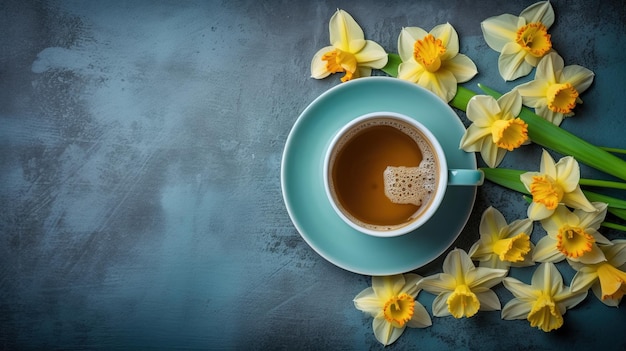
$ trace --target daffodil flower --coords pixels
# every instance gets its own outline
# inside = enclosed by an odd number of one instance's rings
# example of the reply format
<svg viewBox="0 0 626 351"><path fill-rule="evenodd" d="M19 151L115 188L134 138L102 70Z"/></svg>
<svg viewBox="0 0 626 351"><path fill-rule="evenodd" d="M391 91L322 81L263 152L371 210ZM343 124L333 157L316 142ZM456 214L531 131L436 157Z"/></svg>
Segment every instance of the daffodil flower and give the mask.
<svg viewBox="0 0 626 351"><path fill-rule="evenodd" d="M501 306L497 296L491 288L501 282L508 272L507 270L482 267L476 267L466 252L460 249L453 249L446 257L443 264L443 273L436 274L419 280L418 286L428 292L437 295L433 302L432 309L434 316L440 317L452 315L454 318L471 317L480 310L487 311L499 310Z"/></svg>
<svg viewBox="0 0 626 351"><path fill-rule="evenodd" d="M576 210L572 212L563 205L559 205L551 216L540 221L547 234L538 241L532 259L539 262L559 262L565 259L586 264L598 263L606 260L604 254L597 244L611 245L610 241L597 231L605 217L607 212L607 203L593 202L592 205L596 208L596 212L588 212L581 210Z"/></svg>
<svg viewBox="0 0 626 351"><path fill-rule="evenodd" d="M330 41L331 45L321 49L314 55L311 65L311 76L317 79L321 79L326 77L333 73L346 72L341 81L343 82L360 77L370 76L373 68L380 69L386 65L388 58L386 51L378 44L373 41L364 39L364 34L361 28L349 13L343 10L337 10L331 18L329 23Z"/></svg>
<svg viewBox="0 0 626 351"><path fill-rule="evenodd" d="M596 208L589 202L583 193L579 185L580 175L579 165L573 157L569 156L563 157L555 164L554 160L546 150L543 150L539 172L528 172L521 174L520 179L523 184L532 196L532 203L529 205L527 213L528 217L534 220L541 220L546 218L553 214L560 203L576 209L581 209L588 212L595 212Z"/></svg>
<svg viewBox="0 0 626 351"><path fill-rule="evenodd" d="M567 310L572 308L585 299L587 291L572 292L568 287L564 286L562 276L553 263L548 262L540 264L533 274L530 286L514 278L508 277L503 280L503 284L515 297L503 307L501 315L504 320L527 319L532 327L537 327L545 332L551 331L560 328L564 322L563 316Z"/></svg>
<svg viewBox="0 0 626 351"><path fill-rule="evenodd" d="M530 266L534 264L530 258L530 253L533 246L530 240L530 234L533 228L533 221L529 219L517 220L508 225L502 213L492 207L490 207L483 212L479 228L480 238L470 249L468 253L473 260L478 260L480 267L507 269L511 266Z"/></svg>
<svg viewBox="0 0 626 351"><path fill-rule="evenodd" d="M450 23L434 26L430 33L419 27L406 27L401 30L398 40L398 53L402 61L398 68L398 78L414 82L438 95L444 101L449 102L455 96L457 89L457 84L468 81L477 74L477 68L470 58L465 55L459 53L459 42L457 33Z"/></svg>
<svg viewBox="0 0 626 351"><path fill-rule="evenodd" d="M548 30L555 20L555 14L549 1L543 1L534 4L523 10L519 16L505 14L489 18L481 23L482 31L486 42L492 49L500 53L498 61L498 68L501 76L508 81L528 75L533 68L537 66L542 57L553 50L552 46L551 37Z"/></svg>
<svg viewBox="0 0 626 351"><path fill-rule="evenodd" d="M578 104L582 103L579 95L587 89L593 81L594 73L588 69L577 65L564 66L564 62L561 56L554 52L546 55L538 64L534 80L520 85L515 88L522 96L523 104L535 108L535 113L558 126L564 118L574 115L573 108Z"/></svg>
<svg viewBox="0 0 626 351"><path fill-rule="evenodd" d="M626 240L613 240L612 245L600 246L607 261L594 264L584 264L576 261L570 264L577 272L572 280L571 286L574 291L585 291L590 287L597 298L605 304L609 306L618 306L622 298L626 292Z"/></svg>
<svg viewBox="0 0 626 351"><path fill-rule="evenodd" d="M415 299L420 290L417 286L417 282L422 278L418 274L409 273L390 276L372 276L372 286L365 289L354 298L354 304L356 308L370 314L373 318L373 329L376 339L384 345L388 345L396 341L402 334L406 327L417 328L424 328L432 325L430 317L425 308Z"/></svg>
<svg viewBox="0 0 626 351"><path fill-rule="evenodd" d="M512 151L528 141L528 125L518 117L522 107L522 99L518 92L512 91L501 96L498 100L488 95L477 95L472 97L467 104L467 118L473 122L466 130L460 142L460 148L468 152L480 152L483 160L489 167L494 168L498 166L504 157L507 151Z"/></svg>

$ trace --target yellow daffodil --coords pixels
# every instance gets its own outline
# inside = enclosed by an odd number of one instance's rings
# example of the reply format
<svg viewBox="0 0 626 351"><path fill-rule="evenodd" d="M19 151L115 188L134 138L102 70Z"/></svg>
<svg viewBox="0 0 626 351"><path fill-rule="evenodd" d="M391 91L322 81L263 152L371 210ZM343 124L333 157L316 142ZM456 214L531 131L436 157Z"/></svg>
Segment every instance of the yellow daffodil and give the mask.
<svg viewBox="0 0 626 351"><path fill-rule="evenodd" d="M502 308L502 318L506 320L527 319L532 327L537 327L545 332L551 331L560 328L564 322L563 317L567 309L571 309L587 297L587 291L572 292L568 287L564 286L562 276L553 263L548 262L540 264L533 274L530 286L514 278L508 277L503 280L503 284L515 297Z"/></svg>
<svg viewBox="0 0 626 351"><path fill-rule="evenodd" d="M570 156L563 157L555 164L554 160L546 150L543 150L540 168L540 172L529 172L523 173L520 177L521 181L532 196L532 202L529 206L527 211L528 217L534 220L542 220L552 215L557 208L559 204L564 204L572 208L579 209L589 212L595 212L596 208L587 200L581 189L579 184L580 174L579 166L576 160Z"/></svg>
<svg viewBox="0 0 626 351"><path fill-rule="evenodd" d="M556 125L560 125L564 117L569 117L575 114L572 111L577 103L582 103L579 95L587 89L593 81L594 73L586 68L576 65L564 66L564 62L561 56L556 53L548 53L538 64L534 80L520 85L516 87L522 97L524 105L535 108L535 113Z"/></svg>
<svg viewBox="0 0 626 351"><path fill-rule="evenodd" d="M486 42L492 49L500 53L498 61L498 68L501 76L507 81L516 79L527 75L539 62L542 57L553 50L552 46L551 37L548 30L555 20L555 14L549 1L543 1L534 4L523 10L519 16L505 14L489 18L481 23L482 31Z"/></svg>
<svg viewBox="0 0 626 351"><path fill-rule="evenodd" d="M372 286L365 289L354 298L354 304L356 308L369 314L373 317L373 329L376 339L384 345L388 345L399 339L406 327L417 328L425 328L432 324L429 314L424 307L415 299L420 290L417 286L417 282L422 278L416 274L409 273L390 276L372 276Z"/></svg>
<svg viewBox="0 0 626 351"><path fill-rule="evenodd" d="M605 304L609 306L618 306L622 298L626 292L626 240L613 240L612 245L600 246L607 261L594 264L585 264L578 262L572 262L571 265L577 272L572 280L571 286L574 291L585 291L590 287L597 298Z"/></svg>
<svg viewBox="0 0 626 351"><path fill-rule="evenodd" d="M470 249L468 253L472 259L479 261L479 266L492 268L507 269L511 266L529 266L534 264L530 258L530 253L533 245L530 240L530 234L533 228L533 221L529 219L517 220L508 225L503 215L496 208L490 207L483 212L479 228L480 238Z"/></svg>
<svg viewBox="0 0 626 351"><path fill-rule="evenodd" d="M611 242L597 231L606 215L607 209L607 203L595 202L591 204L596 208L597 212L588 212L581 210L576 210L572 212L563 205L559 205L551 216L540 221L547 234L538 241L532 259L539 262L558 262L564 260L592 264L605 261L605 256L597 244L611 245Z"/></svg>
<svg viewBox="0 0 626 351"><path fill-rule="evenodd" d="M408 27L401 30L398 40L398 53L402 61L398 68L398 78L414 82L438 95L444 101L449 102L455 96L457 89L457 84L468 81L477 74L477 68L470 58L465 55L459 53L459 42L457 33L450 23L434 26L430 33L419 27Z"/></svg>
<svg viewBox="0 0 626 351"><path fill-rule="evenodd" d="M466 252L460 249L453 249L446 257L443 264L443 272L432 276L426 277L419 281L418 286L428 292L437 295L433 302L432 309L433 315L439 317L452 315L454 318L471 317L481 310L486 311L499 310L501 306L498 297L491 288L501 282L508 272L507 270L482 267L476 267Z"/></svg>
<svg viewBox="0 0 626 351"><path fill-rule="evenodd" d="M386 65L388 58L387 54L381 46L373 41L364 39L364 34L361 28L349 13L343 10L337 10L331 18L329 23L330 41L331 45L321 49L314 55L311 65L311 77L318 79L322 79L333 73L344 72L345 74L341 79L342 82L359 77L370 76L373 68L380 69Z"/></svg>
<svg viewBox="0 0 626 351"><path fill-rule="evenodd" d="M473 122L466 130L460 142L460 148L468 152L480 152L483 160L491 168L497 167L504 157L507 151L511 151L528 141L528 129L527 124L517 117L522 109L522 99L518 92L512 91L503 95L497 100L490 96L484 95L477 95L472 97L467 104L467 118Z"/></svg>

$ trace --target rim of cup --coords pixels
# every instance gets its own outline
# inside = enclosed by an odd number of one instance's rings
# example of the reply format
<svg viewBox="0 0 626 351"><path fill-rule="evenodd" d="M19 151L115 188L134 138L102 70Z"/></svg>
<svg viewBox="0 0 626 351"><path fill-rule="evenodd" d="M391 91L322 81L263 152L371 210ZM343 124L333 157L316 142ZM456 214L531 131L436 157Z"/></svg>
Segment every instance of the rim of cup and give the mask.
<svg viewBox="0 0 626 351"><path fill-rule="evenodd" d="M406 115L394 112L384 111L372 112L356 117L341 127L337 133L332 138L325 155L323 167L323 177L325 190L327 197L335 212L343 221L356 230L364 234L379 237L395 237L409 233L417 229L426 223L437 211L442 202L447 188L448 178L448 169L443 149L434 135L428 128L418 121L413 118ZM330 164L333 151L343 136L355 126L365 121L379 118L396 119L401 121L416 129L425 137L432 148L437 160L439 179L432 199L429 200L429 205L415 220L407 222L405 225L391 225L392 229L377 230L360 225L349 218L337 204L330 189Z"/></svg>

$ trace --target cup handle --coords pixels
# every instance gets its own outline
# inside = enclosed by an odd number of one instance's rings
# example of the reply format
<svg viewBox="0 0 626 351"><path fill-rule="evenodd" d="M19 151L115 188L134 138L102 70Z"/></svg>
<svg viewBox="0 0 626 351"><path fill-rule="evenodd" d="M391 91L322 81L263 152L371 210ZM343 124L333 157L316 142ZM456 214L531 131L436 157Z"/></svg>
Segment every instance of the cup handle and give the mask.
<svg viewBox="0 0 626 351"><path fill-rule="evenodd" d="M448 169L448 185L471 186L478 186L483 184L484 180L484 174L481 170L469 169Z"/></svg>

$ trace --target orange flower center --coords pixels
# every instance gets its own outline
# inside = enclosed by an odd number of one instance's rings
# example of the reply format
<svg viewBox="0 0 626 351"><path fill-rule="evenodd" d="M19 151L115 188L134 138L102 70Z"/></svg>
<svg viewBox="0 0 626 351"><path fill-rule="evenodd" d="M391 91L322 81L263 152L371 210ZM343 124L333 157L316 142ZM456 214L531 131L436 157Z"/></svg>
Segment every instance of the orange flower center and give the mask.
<svg viewBox="0 0 626 351"><path fill-rule="evenodd" d="M383 310L384 318L395 327L398 328L403 327L413 317L415 302L414 298L408 294L404 293L399 295L391 297L384 305Z"/></svg>
<svg viewBox="0 0 626 351"><path fill-rule="evenodd" d="M419 63L429 72L435 72L441 67L441 57L447 50L440 39L436 39L432 34L428 34L421 40L417 40L414 44L414 58Z"/></svg>
<svg viewBox="0 0 626 351"><path fill-rule="evenodd" d="M493 142L500 148L507 149L508 151L512 151L522 145L528 138L528 126L519 117L514 119L504 120L498 120L494 122L491 129Z"/></svg>
<svg viewBox="0 0 626 351"><path fill-rule="evenodd" d="M540 22L535 23L530 23L519 28L517 32L516 41L522 48L535 57L542 57L548 52L549 52L552 46L550 38L552 37L547 32L547 28Z"/></svg>
<svg viewBox="0 0 626 351"><path fill-rule="evenodd" d="M353 54L337 49L324 54L321 59L327 61L326 68L330 73L346 72L345 74L341 79L342 83L352 79L357 77L354 76L357 68L357 62L355 57Z"/></svg>
<svg viewBox="0 0 626 351"><path fill-rule="evenodd" d="M533 197L533 201L545 205L550 210L554 210L561 201L564 193L562 188L550 177L547 175L543 175L539 176L534 176L530 185L530 191Z"/></svg>
<svg viewBox="0 0 626 351"><path fill-rule="evenodd" d="M568 225L563 225L559 230L557 236L557 249L569 258L577 258L592 250L593 245L595 241L594 237L587 233L581 227L572 227Z"/></svg>
<svg viewBox="0 0 626 351"><path fill-rule="evenodd" d="M575 106L577 99L579 95L578 91L569 83L563 84L554 84L549 87L547 91L547 96L548 108L552 111L565 114L570 113Z"/></svg>

